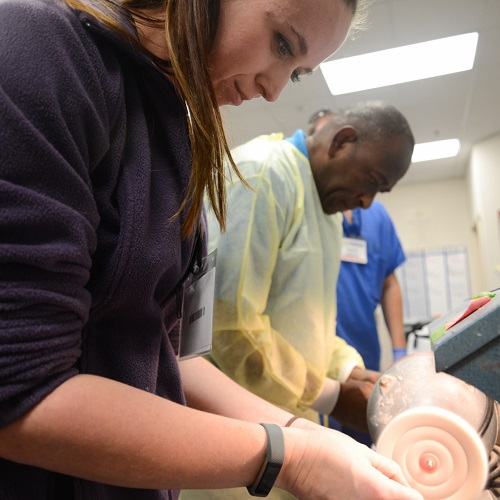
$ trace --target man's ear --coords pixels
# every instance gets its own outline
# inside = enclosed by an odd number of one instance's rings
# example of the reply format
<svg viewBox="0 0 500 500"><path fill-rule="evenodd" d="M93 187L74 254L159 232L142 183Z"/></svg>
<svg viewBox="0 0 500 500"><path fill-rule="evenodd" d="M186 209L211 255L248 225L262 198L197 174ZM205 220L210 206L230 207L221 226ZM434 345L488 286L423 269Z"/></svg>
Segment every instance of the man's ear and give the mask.
<svg viewBox="0 0 500 500"><path fill-rule="evenodd" d="M329 157L333 157L336 153L338 151L346 145L346 144L354 142L357 140L357 134L355 128L349 125L346 125L336 132L330 143L328 154L329 154Z"/></svg>

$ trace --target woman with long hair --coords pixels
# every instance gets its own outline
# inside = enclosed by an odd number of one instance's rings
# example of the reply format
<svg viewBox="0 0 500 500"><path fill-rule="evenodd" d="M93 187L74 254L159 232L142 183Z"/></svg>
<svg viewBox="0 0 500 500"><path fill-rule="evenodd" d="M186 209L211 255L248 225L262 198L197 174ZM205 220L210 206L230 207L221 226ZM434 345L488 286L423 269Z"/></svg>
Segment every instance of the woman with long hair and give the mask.
<svg viewBox="0 0 500 500"><path fill-rule="evenodd" d="M291 415L242 390L200 357L179 361L180 350L199 323L208 331L204 307L189 315L181 313L191 292L205 300L212 270L207 259L203 196L206 191L222 228L225 220L224 160L229 155L218 107L258 97L274 101L288 80L297 81L341 46L360 8L355 0L121 0L0 0L0 499L176 499L181 488L249 486L250 494L262 495L274 485L305 499L351 498L418 499L419 495L407 487L397 465L335 432L299 420L286 427ZM188 349L186 359L197 353Z"/></svg>

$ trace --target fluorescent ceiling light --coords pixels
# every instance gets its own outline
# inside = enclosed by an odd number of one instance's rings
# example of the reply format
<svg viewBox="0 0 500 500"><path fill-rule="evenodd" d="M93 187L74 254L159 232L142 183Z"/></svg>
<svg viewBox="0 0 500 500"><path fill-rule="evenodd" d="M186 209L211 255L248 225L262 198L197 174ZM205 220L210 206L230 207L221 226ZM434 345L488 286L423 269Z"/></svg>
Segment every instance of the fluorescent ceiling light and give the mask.
<svg viewBox="0 0 500 500"><path fill-rule="evenodd" d="M366 54L322 63L320 67L324 77L332 94L337 95L391 85L469 70L473 67L479 33L470 33Z"/></svg>
<svg viewBox="0 0 500 500"><path fill-rule="evenodd" d="M412 163L445 158L456 156L460 149L460 141L457 139L451 139L445 140L416 144L414 150L412 157Z"/></svg>

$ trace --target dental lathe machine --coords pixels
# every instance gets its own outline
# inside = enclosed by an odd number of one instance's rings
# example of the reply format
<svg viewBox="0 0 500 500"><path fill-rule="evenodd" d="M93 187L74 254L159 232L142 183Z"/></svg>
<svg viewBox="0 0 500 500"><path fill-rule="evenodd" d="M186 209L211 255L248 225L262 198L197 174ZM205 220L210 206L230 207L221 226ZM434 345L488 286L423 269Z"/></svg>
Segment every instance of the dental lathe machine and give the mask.
<svg viewBox="0 0 500 500"><path fill-rule="evenodd" d="M471 500L500 498L500 438L500 298L492 294L485 294L469 301L455 311L429 324L431 351L414 353L398 361L386 370L375 385L368 403L368 427L376 449L380 453L393 459L398 463L411 486L420 491L426 500Z"/></svg>

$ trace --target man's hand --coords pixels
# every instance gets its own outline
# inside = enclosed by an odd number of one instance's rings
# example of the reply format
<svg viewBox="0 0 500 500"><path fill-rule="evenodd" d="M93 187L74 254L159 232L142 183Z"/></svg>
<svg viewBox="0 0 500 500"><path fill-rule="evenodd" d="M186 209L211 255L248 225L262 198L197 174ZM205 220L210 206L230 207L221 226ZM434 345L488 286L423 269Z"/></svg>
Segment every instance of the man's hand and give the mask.
<svg viewBox="0 0 500 500"><path fill-rule="evenodd" d="M341 383L339 397L336 405L331 415L340 423L353 429L364 432L368 432L367 419L367 402L375 383L380 376L380 373L372 370L363 370L359 368L355 368L348 379L345 383Z"/></svg>
<svg viewBox="0 0 500 500"><path fill-rule="evenodd" d="M348 379L348 380L367 381L372 382L374 385L380 377L381 373L377 371L362 369L356 366L352 371Z"/></svg>

